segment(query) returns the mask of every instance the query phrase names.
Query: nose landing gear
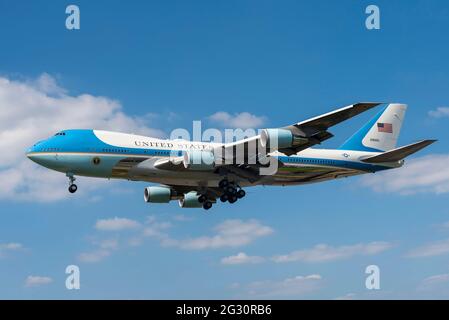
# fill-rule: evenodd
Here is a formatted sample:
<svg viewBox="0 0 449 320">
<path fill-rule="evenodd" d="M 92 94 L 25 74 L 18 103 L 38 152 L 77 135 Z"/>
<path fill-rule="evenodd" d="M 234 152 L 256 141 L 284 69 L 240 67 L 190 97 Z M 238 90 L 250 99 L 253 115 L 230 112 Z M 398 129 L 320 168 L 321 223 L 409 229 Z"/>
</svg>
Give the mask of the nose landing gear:
<svg viewBox="0 0 449 320">
<path fill-rule="evenodd" d="M 72 175 L 74 174 L 70 174 L 68 173 L 66 174 L 69 179 L 69 186 L 68 191 L 73 194 L 74 193 L 76 192 L 78 188 L 76 184 L 74 184 L 74 181 L 77 179 Z"/>
<path fill-rule="evenodd" d="M 71 184 L 68 189 L 70 193 L 75 193 L 77 190 L 77 185 L 75 184 Z"/>
</svg>

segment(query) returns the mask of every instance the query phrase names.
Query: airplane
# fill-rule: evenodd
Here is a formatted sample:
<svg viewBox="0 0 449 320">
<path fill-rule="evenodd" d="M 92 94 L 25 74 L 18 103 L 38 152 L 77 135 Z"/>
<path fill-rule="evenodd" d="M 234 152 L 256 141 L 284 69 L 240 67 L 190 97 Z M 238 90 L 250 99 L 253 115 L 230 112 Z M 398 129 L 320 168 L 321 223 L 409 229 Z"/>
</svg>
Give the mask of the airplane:
<svg viewBox="0 0 449 320">
<path fill-rule="evenodd" d="M 432 144 L 437 140 L 424 140 L 398 148 L 396 145 L 407 108 L 406 104 L 356 103 L 319 116 L 284 127 L 264 129 L 257 135 L 227 143 L 159 139 L 132 134 L 90 129 L 76 129 L 64 130 L 45 140 L 38 142 L 26 151 L 27 157 L 41 166 L 64 173 L 69 179 L 69 193 L 75 193 L 78 188 L 75 183 L 75 176 L 124 179 L 160 184 L 144 188 L 144 201 L 151 203 L 167 203 L 177 199 L 181 208 L 202 208 L 209 210 L 216 201 L 234 203 L 246 195 L 244 188 L 259 185 L 291 186 L 319 182 L 402 167 L 406 157 Z M 334 136 L 329 128 L 377 106 L 383 107 L 375 116 L 337 149 L 325 149 L 311 148 Z M 271 167 L 275 169 L 267 174 L 262 172 Z"/>
</svg>

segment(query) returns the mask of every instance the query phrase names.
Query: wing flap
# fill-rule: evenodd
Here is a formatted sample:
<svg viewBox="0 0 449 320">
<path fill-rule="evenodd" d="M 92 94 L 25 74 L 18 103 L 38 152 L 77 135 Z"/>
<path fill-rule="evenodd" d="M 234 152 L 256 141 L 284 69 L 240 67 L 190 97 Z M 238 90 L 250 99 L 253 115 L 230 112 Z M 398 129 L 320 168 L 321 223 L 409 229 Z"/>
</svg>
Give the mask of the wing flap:
<svg viewBox="0 0 449 320">
<path fill-rule="evenodd" d="M 162 158 L 158 160 L 153 164 L 156 169 L 174 171 L 184 171 L 188 170 L 184 167 L 182 160 L 182 157 L 178 157 L 174 158 Z"/>
<path fill-rule="evenodd" d="M 335 135 L 327 131 L 319 131 L 319 132 L 309 137 L 307 142 L 300 145 L 296 146 L 293 148 L 287 148 L 279 149 L 279 151 L 289 156 L 311 147 L 314 145 L 321 144 L 322 142 L 331 138 Z"/>
</svg>

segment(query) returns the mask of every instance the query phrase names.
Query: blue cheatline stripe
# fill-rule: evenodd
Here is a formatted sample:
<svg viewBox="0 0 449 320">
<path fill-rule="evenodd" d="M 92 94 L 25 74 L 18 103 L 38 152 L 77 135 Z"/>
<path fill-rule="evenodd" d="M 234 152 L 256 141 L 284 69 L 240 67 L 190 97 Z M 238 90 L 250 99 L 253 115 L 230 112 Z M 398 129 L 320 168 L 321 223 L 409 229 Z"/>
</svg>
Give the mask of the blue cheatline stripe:
<svg viewBox="0 0 449 320">
<path fill-rule="evenodd" d="M 342 160 L 338 160 L 323 158 L 307 158 L 295 156 L 287 157 L 289 156 L 276 156 L 277 159 L 282 162 L 288 164 L 288 163 L 309 165 L 318 166 L 327 166 L 371 172 L 380 171 L 390 169 L 390 167 L 369 164 L 365 163 Z M 98 154 L 113 157 L 117 160 L 111 164 L 115 165 L 117 162 L 130 156 L 143 156 L 134 152 L 130 149 L 129 153 L 109 153 L 87 152 L 71 152 L 67 151 L 57 152 L 53 152 L 58 154 L 65 160 L 59 162 L 68 165 L 67 160 L 69 163 L 71 158 L 74 162 L 79 162 L 79 157 L 86 157 L 86 162 L 90 163 L 90 159 Z M 153 152 L 144 154 L 144 156 L 151 156 L 153 153 L 157 156 L 169 156 L 170 152 L 178 152 L 175 150 L 166 150 L 167 154 L 161 153 L 165 150 L 148 150 Z M 51 160 L 54 156 L 50 155 L 47 159 Z M 71 153 L 79 153 L 79 155 L 74 155 Z M 39 155 L 39 151 L 34 154 Z M 43 152 L 41 153 L 47 154 L 47 152 Z"/>
<path fill-rule="evenodd" d="M 341 168 L 358 170 L 370 172 L 379 171 L 390 169 L 389 167 L 382 166 L 369 164 L 367 163 L 355 162 L 344 160 L 337 160 L 322 158 L 311 158 L 297 157 L 279 156 L 278 158 L 281 162 L 286 163 L 295 163 L 315 165 L 328 166 L 340 167 Z"/>
<path fill-rule="evenodd" d="M 372 119 L 367 123 L 347 140 L 337 149 L 344 150 L 354 150 L 358 151 L 377 152 L 384 152 L 381 150 L 364 146 L 362 142 L 364 138 L 372 127 L 375 125 L 378 120 L 389 106 L 387 103 L 384 108 Z"/>
</svg>

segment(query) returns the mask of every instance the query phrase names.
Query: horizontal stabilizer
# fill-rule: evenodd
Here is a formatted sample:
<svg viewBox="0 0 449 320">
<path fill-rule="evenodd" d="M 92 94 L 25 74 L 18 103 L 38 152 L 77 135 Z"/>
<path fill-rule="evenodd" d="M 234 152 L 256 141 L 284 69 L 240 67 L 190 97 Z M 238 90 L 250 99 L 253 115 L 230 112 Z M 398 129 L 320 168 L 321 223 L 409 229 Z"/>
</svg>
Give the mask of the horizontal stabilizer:
<svg viewBox="0 0 449 320">
<path fill-rule="evenodd" d="M 382 163 L 399 161 L 405 158 L 410 155 L 415 153 L 424 148 L 437 141 L 438 140 L 424 140 L 419 142 L 398 148 L 382 153 L 382 154 L 367 158 L 362 160 L 363 162 L 372 163 Z"/>
</svg>

